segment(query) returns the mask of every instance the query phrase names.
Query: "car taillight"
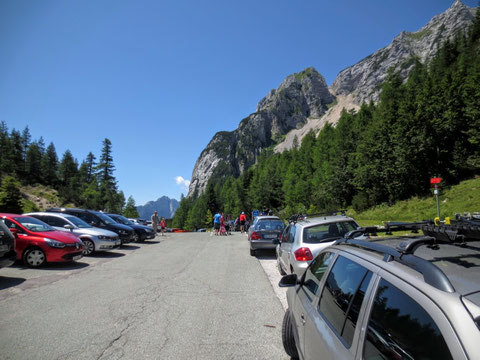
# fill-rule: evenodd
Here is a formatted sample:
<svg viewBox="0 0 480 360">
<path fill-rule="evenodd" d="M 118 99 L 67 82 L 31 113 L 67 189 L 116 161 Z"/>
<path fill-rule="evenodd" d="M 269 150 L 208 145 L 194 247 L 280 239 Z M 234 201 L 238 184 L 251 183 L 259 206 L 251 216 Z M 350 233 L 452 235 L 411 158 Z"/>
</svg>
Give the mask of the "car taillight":
<svg viewBox="0 0 480 360">
<path fill-rule="evenodd" d="M 307 247 L 303 247 L 298 249 L 294 252 L 295 258 L 298 261 L 309 261 L 313 259 L 313 256 L 309 248 Z"/>
<path fill-rule="evenodd" d="M 256 232 L 252 232 L 251 237 L 252 240 L 257 240 L 261 239 L 261 234 L 260 234 Z"/>
</svg>

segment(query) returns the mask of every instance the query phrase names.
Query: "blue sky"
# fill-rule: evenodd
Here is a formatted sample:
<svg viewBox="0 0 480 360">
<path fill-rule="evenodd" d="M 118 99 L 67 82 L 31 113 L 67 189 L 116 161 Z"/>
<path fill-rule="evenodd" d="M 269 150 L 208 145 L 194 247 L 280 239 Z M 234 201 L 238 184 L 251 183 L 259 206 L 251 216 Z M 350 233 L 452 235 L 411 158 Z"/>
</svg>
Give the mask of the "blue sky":
<svg viewBox="0 0 480 360">
<path fill-rule="evenodd" d="M 112 143 L 116 178 L 126 197 L 133 196 L 138 206 L 165 195 L 177 199 L 188 191 L 176 179 L 190 180 L 195 162 L 216 131 L 234 130 L 242 119 L 255 111 L 257 102 L 289 75 L 312 65 L 324 76 L 329 86 L 340 71 L 390 43 L 402 30 L 415 31 L 452 5 L 453 0 L 333 0 L 244 0 L 240 1 L 134 0 L 0 0 L 0 121 L 5 121 L 10 129 L 23 130 L 27 124 L 34 140 L 42 136 L 47 144 L 53 141 L 60 159 L 68 148 L 80 163 L 91 150 L 99 159 L 103 140 L 108 137 Z M 477 6 L 477 0 L 464 0 L 465 5 Z"/>
</svg>

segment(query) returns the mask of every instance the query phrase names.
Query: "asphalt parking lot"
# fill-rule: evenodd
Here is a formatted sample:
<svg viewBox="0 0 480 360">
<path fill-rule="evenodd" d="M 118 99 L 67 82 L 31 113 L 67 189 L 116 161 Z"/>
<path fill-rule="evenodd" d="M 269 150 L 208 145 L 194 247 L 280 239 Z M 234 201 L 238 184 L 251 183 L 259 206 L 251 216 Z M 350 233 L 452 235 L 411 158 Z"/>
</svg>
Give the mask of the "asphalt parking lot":
<svg viewBox="0 0 480 360">
<path fill-rule="evenodd" d="M 50 264 L 40 269 L 29 269 L 20 264 L 0 270 L 0 348 L 4 359 L 103 359 L 137 358 L 148 359 L 286 359 L 281 340 L 281 328 L 284 310 L 277 284 L 280 277 L 275 267 L 274 253 L 259 254 L 258 259 L 250 256 L 246 236 L 238 233 L 225 237 L 212 236 L 208 233 L 171 234 L 142 243 L 129 244 L 123 248 L 86 257 L 74 263 Z"/>
</svg>

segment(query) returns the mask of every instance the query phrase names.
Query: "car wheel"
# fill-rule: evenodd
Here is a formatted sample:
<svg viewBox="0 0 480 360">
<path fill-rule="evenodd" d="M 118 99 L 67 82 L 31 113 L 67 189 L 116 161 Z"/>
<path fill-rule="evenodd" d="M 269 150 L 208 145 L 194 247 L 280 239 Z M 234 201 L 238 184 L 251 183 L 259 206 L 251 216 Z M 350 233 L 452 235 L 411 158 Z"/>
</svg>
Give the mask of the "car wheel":
<svg viewBox="0 0 480 360">
<path fill-rule="evenodd" d="M 293 333 L 293 329 L 290 311 L 287 309 L 284 316 L 282 327 L 282 342 L 285 350 L 288 355 L 293 359 L 299 359 L 298 354 Z"/>
<path fill-rule="evenodd" d="M 252 256 L 256 256 L 256 250 L 254 249 L 250 249 L 250 255 Z"/>
<path fill-rule="evenodd" d="M 84 244 L 83 255 L 91 255 L 93 252 L 94 254 L 95 248 L 94 243 L 90 240 L 82 240 L 83 244 Z"/>
<path fill-rule="evenodd" d="M 279 258 L 277 256 L 277 267 L 281 276 L 286 275 L 286 273 L 283 269 L 280 262 Z"/>
<path fill-rule="evenodd" d="M 43 250 L 42 250 L 38 248 L 31 248 L 26 251 L 23 256 L 23 263 L 29 267 L 39 267 L 45 263 L 46 261 L 46 256 Z"/>
</svg>

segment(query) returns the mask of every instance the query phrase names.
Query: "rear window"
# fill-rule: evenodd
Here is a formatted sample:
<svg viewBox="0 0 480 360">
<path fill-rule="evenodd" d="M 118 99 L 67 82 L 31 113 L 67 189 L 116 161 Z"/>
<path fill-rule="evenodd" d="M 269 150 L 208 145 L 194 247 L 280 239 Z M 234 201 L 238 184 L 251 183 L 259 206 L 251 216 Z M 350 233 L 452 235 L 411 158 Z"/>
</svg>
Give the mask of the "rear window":
<svg viewBox="0 0 480 360">
<path fill-rule="evenodd" d="M 303 232 L 303 243 L 318 243 L 331 241 L 342 238 L 347 233 L 351 231 L 356 230 L 358 225 L 353 221 L 346 221 L 342 222 L 339 222 L 323 224 L 320 224 L 305 228 Z"/>
<path fill-rule="evenodd" d="M 284 223 L 280 220 L 260 220 L 255 226 L 257 230 L 274 230 L 283 231 L 284 227 Z"/>
</svg>

